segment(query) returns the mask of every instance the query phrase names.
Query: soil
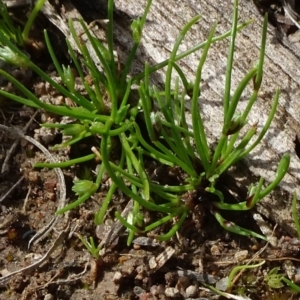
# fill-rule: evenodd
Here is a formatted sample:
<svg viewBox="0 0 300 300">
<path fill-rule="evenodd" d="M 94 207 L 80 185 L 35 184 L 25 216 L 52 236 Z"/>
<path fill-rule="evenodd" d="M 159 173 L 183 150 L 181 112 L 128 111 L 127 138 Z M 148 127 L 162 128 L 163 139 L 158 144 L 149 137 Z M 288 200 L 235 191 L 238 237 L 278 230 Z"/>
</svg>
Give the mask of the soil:
<svg viewBox="0 0 300 300">
<path fill-rule="evenodd" d="M 299 261 L 300 240 L 288 235 L 269 220 L 254 221 L 254 212 L 228 212 L 223 214 L 227 219 L 254 231 L 265 234 L 265 226 L 271 231 L 273 243 L 269 243 L 256 239 L 233 234 L 224 230 L 210 213 L 209 197 L 204 193 L 199 197 L 193 197 L 193 207 L 189 216 L 174 238 L 166 242 L 158 242 L 151 236 L 139 236 L 130 247 L 126 244 L 127 232 L 120 230 L 116 239 L 105 247 L 98 258 L 93 257 L 77 236 L 79 235 L 86 239 L 93 237 L 97 245 L 103 240 L 107 231 L 116 230 L 115 211 L 122 212 L 130 200 L 119 192 L 114 196 L 113 203 L 109 208 L 103 225 L 96 226 L 94 222 L 94 214 L 99 208 L 108 190 L 110 183 L 109 178 L 103 180 L 101 188 L 91 199 L 58 220 L 54 230 L 43 239 L 28 246 L 31 238 L 36 232 L 51 222 L 57 209 L 61 184 L 54 170 L 34 168 L 34 163 L 47 160 L 44 153 L 30 142 L 22 139 L 8 131 L 0 130 L 0 165 L 4 167 L 0 175 L 0 279 L 15 271 L 8 281 L 0 285 L 0 299 L 90 299 L 226 299 L 211 291 L 207 285 L 217 285 L 220 289 L 234 267 L 246 264 L 264 264 L 255 268 L 240 270 L 234 276 L 233 286 L 226 292 L 235 295 L 247 296 L 251 299 L 299 299 L 299 296 L 285 285 L 274 286 L 268 273 L 274 268 L 278 268 L 278 273 L 283 274 L 294 282 L 300 284 L 298 272 L 300 265 Z M 63 161 L 81 155 L 98 142 L 93 139 L 88 139 L 74 147 L 52 152 L 51 147 L 63 140 L 61 134 L 54 130 L 41 128 L 39 124 L 45 121 L 62 121 L 62 118 L 39 111 L 34 115 L 34 110 L 11 102 L 6 99 L 0 99 L 0 124 L 10 127 L 18 128 L 46 147 L 57 161 Z M 63 169 L 68 203 L 77 199 L 71 189 L 73 180 L 86 169 L 95 170 L 97 162 Z M 32 74 L 23 75 L 24 82 L 38 97 L 49 96 L 49 101 L 62 100 L 52 90 Z M 184 176 L 180 170 L 164 169 L 156 180 L 174 181 Z M 34 61 L 52 76 L 57 75 L 51 71 L 53 67 L 43 51 Z M 159 218 L 158 214 L 145 212 L 145 222 Z M 3 80 L 0 87 L 13 91 L 13 87 Z M 166 233 L 170 229 L 167 225 L 160 228 L 156 234 Z M 153 173 L 153 162 L 148 161 L 148 173 Z M 227 186 L 225 176 L 221 186 Z M 37 262 L 36 267 L 25 269 Z M 16 147 L 12 145 L 18 140 Z M 62 61 L 65 54 L 61 53 Z M 4 164 L 6 157 L 8 162 Z"/>
</svg>

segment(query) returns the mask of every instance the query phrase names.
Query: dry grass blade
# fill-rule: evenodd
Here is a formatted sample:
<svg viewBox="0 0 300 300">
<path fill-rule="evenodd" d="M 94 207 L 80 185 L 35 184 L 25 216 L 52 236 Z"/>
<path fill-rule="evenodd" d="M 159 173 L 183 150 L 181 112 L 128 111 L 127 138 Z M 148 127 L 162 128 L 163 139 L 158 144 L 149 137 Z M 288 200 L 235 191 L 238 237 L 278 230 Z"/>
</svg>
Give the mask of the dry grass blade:
<svg viewBox="0 0 300 300">
<path fill-rule="evenodd" d="M 0 199 L 0 203 L 16 188 L 22 181 L 24 178 L 24 176 L 23 176 L 7 191 Z"/>
<path fill-rule="evenodd" d="M 300 15 L 296 12 L 295 7 L 295 1 L 285 0 L 284 1 L 284 5 L 283 7 L 286 15 L 290 18 L 294 25 L 300 29 Z"/>
<path fill-rule="evenodd" d="M 18 270 L 0 278 L 0 285 L 4 285 L 12 278 L 16 275 L 20 273 L 29 272 L 35 269 L 39 266 L 47 259 L 48 259 L 53 252 L 59 245 L 63 243 L 63 242 L 67 236 L 69 231 L 69 225 L 65 230 L 61 231 L 59 235 L 45 255 L 39 260 L 36 262 L 24 268 Z"/>
<path fill-rule="evenodd" d="M 60 274 L 57 274 L 48 282 L 44 285 L 44 288 L 47 287 L 52 284 L 52 285 L 55 284 L 59 285 L 64 284 L 69 284 L 75 281 L 76 281 L 80 280 L 87 271 L 90 264 L 90 262 L 87 262 L 85 265 L 84 270 L 81 272 L 77 274 L 73 274 L 69 275 L 67 279 L 62 279 L 55 281 L 53 280 Z"/>
<path fill-rule="evenodd" d="M 12 145 L 6 156 L 2 166 L 1 169 L 1 173 L 5 173 L 4 172 L 9 170 L 9 161 L 17 146 L 19 142 L 19 139 L 16 139 Z M 26 132 L 29 127 L 32 123 L 34 119 L 38 112 L 37 110 L 30 119 L 29 121 L 24 128 L 24 132 Z"/>
</svg>

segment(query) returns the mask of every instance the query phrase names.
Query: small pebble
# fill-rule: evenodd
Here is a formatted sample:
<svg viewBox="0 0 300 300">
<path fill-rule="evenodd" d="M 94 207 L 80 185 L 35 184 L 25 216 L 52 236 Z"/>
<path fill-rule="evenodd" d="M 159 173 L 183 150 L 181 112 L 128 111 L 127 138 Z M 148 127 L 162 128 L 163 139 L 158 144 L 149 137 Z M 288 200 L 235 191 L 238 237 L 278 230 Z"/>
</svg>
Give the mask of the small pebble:
<svg viewBox="0 0 300 300">
<path fill-rule="evenodd" d="M 248 251 L 246 250 L 241 250 L 243 251 L 239 251 L 235 253 L 234 257 L 237 261 L 241 261 L 247 258 L 248 254 Z"/>
<path fill-rule="evenodd" d="M 163 293 L 164 293 L 165 288 L 166 287 L 162 284 L 158 285 L 155 285 L 151 286 L 150 291 L 150 292 L 153 296 L 157 296 Z"/>
<path fill-rule="evenodd" d="M 181 292 L 185 290 L 190 284 L 190 279 L 187 277 L 179 277 L 178 282 L 177 280 L 176 288 Z"/>
<path fill-rule="evenodd" d="M 167 297 L 174 298 L 180 296 L 179 290 L 176 288 L 168 287 L 170 288 L 166 288 L 165 290 L 165 294 Z"/>
<path fill-rule="evenodd" d="M 30 182 L 35 183 L 37 183 L 39 179 L 39 172 L 33 171 L 32 171 L 28 173 L 28 177 L 27 178 Z"/>
<path fill-rule="evenodd" d="M 220 255 L 221 254 L 218 246 L 217 245 L 213 245 L 210 250 L 212 255 Z"/>
<path fill-rule="evenodd" d="M 283 267 L 285 270 L 289 279 L 292 280 L 293 280 L 293 278 L 296 273 L 296 269 L 292 261 L 290 260 L 285 260 L 283 263 Z"/>
<path fill-rule="evenodd" d="M 137 280 L 142 280 L 146 277 L 146 273 L 143 267 L 144 266 L 139 266 L 136 268 L 136 272 L 138 273 L 135 278 Z"/>
<path fill-rule="evenodd" d="M 133 290 L 134 294 L 139 297 L 143 294 L 145 294 L 145 290 L 144 290 L 140 287 L 139 286 L 135 286 Z"/>
<path fill-rule="evenodd" d="M 294 280 L 292 281 L 296 284 L 299 284 L 300 282 L 300 274 L 295 274 L 294 276 Z"/>
<path fill-rule="evenodd" d="M 144 246 L 156 247 L 159 246 L 159 243 L 153 239 L 148 237 L 137 237 L 137 238 L 133 240 L 133 243 L 137 245 Z"/>
<path fill-rule="evenodd" d="M 149 260 L 149 266 L 151 270 L 156 268 L 157 267 L 157 263 L 155 258 L 153 255 Z"/>
<path fill-rule="evenodd" d="M 228 283 L 228 277 L 225 277 L 221 279 L 217 282 L 215 287 L 219 290 L 221 291 L 225 291 L 227 289 Z"/>
<path fill-rule="evenodd" d="M 196 295 L 198 288 L 194 285 L 189 285 L 191 286 L 187 287 L 186 292 L 186 297 L 192 297 L 196 296 Z"/>
<path fill-rule="evenodd" d="M 113 277 L 113 282 L 116 283 L 117 283 L 121 280 L 122 276 L 121 272 L 116 272 Z"/>
<path fill-rule="evenodd" d="M 51 294 L 46 294 L 44 298 L 44 300 L 53 300 L 54 298 L 55 297 Z"/>
</svg>

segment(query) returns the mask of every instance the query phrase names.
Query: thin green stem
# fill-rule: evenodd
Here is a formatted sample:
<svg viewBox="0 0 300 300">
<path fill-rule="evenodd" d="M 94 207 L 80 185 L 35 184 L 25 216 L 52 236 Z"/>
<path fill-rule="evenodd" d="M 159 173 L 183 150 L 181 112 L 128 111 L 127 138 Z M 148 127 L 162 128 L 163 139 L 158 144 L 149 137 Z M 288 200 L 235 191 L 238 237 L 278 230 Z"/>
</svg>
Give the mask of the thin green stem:
<svg viewBox="0 0 300 300">
<path fill-rule="evenodd" d="M 172 64 L 174 68 L 178 74 L 180 78 L 186 92 L 190 91 L 189 90 L 189 84 L 184 74 L 184 73 L 178 65 L 174 62 Z"/>
<path fill-rule="evenodd" d="M 249 71 L 241 81 L 238 86 L 234 94 L 231 99 L 229 107 L 225 116 L 223 129 L 222 131 L 224 135 L 227 135 L 231 125 L 231 122 L 236 111 L 237 105 L 240 100 L 240 98 L 246 87 L 251 80 L 257 73 L 257 68 L 254 68 Z"/>
<path fill-rule="evenodd" d="M 284 277 L 281 279 L 281 280 L 285 282 L 292 290 L 298 293 L 300 293 L 300 286 L 297 285 L 290 280 Z"/>
<path fill-rule="evenodd" d="M 190 155 L 191 158 L 194 162 L 199 159 L 198 158 L 196 155 L 195 150 L 192 145 L 191 140 L 194 136 L 194 134 L 193 130 L 190 130 L 187 124 L 186 119 L 185 101 L 185 94 L 184 91 L 181 95 L 180 106 L 181 110 L 180 111 L 181 128 L 188 131 L 188 132 L 183 131 L 183 137 L 187 151 Z M 161 123 L 164 125 L 165 125 L 163 122 Z"/>
<path fill-rule="evenodd" d="M 95 123 L 90 126 L 90 131 L 94 134 L 98 134 L 102 135 L 102 134 L 106 133 L 110 136 L 118 136 L 125 132 L 133 126 L 133 123 L 129 121 L 124 124 L 123 124 L 118 128 L 109 130 L 109 132 L 106 132 L 107 129 L 101 124 L 101 126 L 97 126 Z"/>
<path fill-rule="evenodd" d="M 214 206 L 220 209 L 225 210 L 242 211 L 246 211 L 254 207 L 255 204 L 260 200 L 259 195 L 262 188 L 263 182 L 264 182 L 263 178 L 260 178 L 259 182 L 256 188 L 255 187 L 255 191 L 254 195 L 249 195 L 247 201 L 241 202 L 234 204 L 230 204 L 222 202 L 213 202 Z"/>
<path fill-rule="evenodd" d="M 232 286 L 233 279 L 236 274 L 241 271 L 246 269 L 250 269 L 257 268 L 261 266 L 266 262 L 264 261 L 261 262 L 256 264 L 250 265 L 243 265 L 234 267 L 230 273 L 228 277 L 228 281 L 226 290 L 230 289 Z"/>
<path fill-rule="evenodd" d="M 146 22 L 146 18 L 151 6 L 152 2 L 152 0 L 148 0 L 147 4 L 144 10 L 144 12 L 141 19 L 136 21 L 135 25 L 139 27 L 140 28 L 134 28 L 139 31 L 139 37 L 136 41 L 136 39 L 134 39 L 134 43 L 132 48 L 130 52 L 126 61 L 124 69 L 122 72 L 121 78 L 120 83 L 121 81 L 121 86 L 126 82 L 126 78 L 128 75 L 134 59 L 136 55 L 136 52 L 139 46 L 142 35 L 142 31 L 145 23 Z"/>
<path fill-rule="evenodd" d="M 122 145 L 127 157 L 129 158 L 132 164 L 140 178 L 143 185 L 143 193 L 146 201 L 147 200 L 148 201 L 150 197 L 150 192 L 149 181 L 146 173 L 145 172 L 145 171 L 131 149 L 130 148 L 126 135 L 123 132 L 121 135 L 120 133 L 120 138 Z"/>
<path fill-rule="evenodd" d="M 192 105 L 191 109 L 192 113 L 192 122 L 194 133 L 195 144 L 205 171 L 208 172 L 210 167 L 210 152 L 207 141 L 203 123 L 199 108 L 199 102 L 198 104 L 200 93 L 200 85 L 203 66 L 205 62 L 216 28 L 217 24 L 215 24 L 212 28 L 200 59 L 196 73 L 196 77 L 194 85 L 193 93 L 191 101 L 192 101 Z"/>
<path fill-rule="evenodd" d="M 161 120 L 161 125 L 169 128 L 173 131 L 176 131 L 182 134 L 186 137 L 193 137 L 194 135 L 194 133 L 188 129 L 186 129 L 187 127 L 187 125 L 186 126 L 182 125 L 182 127 L 178 126 L 163 120 Z M 184 123 L 186 124 L 188 123 Z M 184 106 L 183 107 L 184 109 Z"/>
<path fill-rule="evenodd" d="M 233 59 L 235 48 L 235 42 L 237 31 L 238 11 L 238 0 L 234 0 L 234 5 L 233 22 L 231 31 L 230 40 L 229 52 L 227 58 L 226 78 L 225 83 L 225 88 L 223 105 L 224 113 L 224 124 L 226 124 L 226 118 L 229 107 L 230 100 L 231 82 L 231 77 L 233 65 Z"/>
<path fill-rule="evenodd" d="M 287 172 L 290 164 L 290 155 L 287 153 L 285 153 L 281 159 L 278 166 L 276 173 L 276 176 L 273 182 L 271 183 L 260 193 L 259 198 L 260 199 L 264 198 L 267 195 L 276 188 L 283 178 Z"/>
<path fill-rule="evenodd" d="M 147 232 L 152 230 L 160 226 L 169 221 L 173 218 L 177 216 L 177 213 L 173 213 L 171 214 L 170 214 L 162 218 L 157 221 L 152 223 L 149 225 L 145 227 L 144 231 Z"/>
<path fill-rule="evenodd" d="M 58 210 L 55 214 L 57 215 L 62 214 L 68 211 L 76 208 L 81 204 L 85 202 L 95 191 L 91 191 L 93 192 L 89 192 L 85 193 L 75 201 Z"/>
<path fill-rule="evenodd" d="M 53 63 L 59 75 L 64 82 L 64 76 L 60 63 L 59 63 L 55 54 L 51 43 L 50 42 L 49 37 L 47 31 L 44 31 L 44 36 L 47 48 L 48 51 L 51 57 Z"/>
<path fill-rule="evenodd" d="M 144 119 L 146 125 L 147 131 L 148 134 L 151 140 L 155 140 L 155 134 L 151 118 L 151 116 L 154 112 L 153 113 L 152 108 L 149 89 L 150 85 L 149 78 L 149 66 L 147 62 L 146 61 L 144 71 L 145 75 L 144 80 L 145 82 L 141 81 L 140 83 L 139 90 L 140 99 L 142 104 Z"/>
<path fill-rule="evenodd" d="M 69 167 L 76 164 L 86 162 L 95 158 L 96 156 L 95 154 L 92 154 L 78 158 L 69 160 L 65 162 L 55 163 L 37 163 L 33 166 L 36 168 L 64 168 Z"/>
<path fill-rule="evenodd" d="M 268 118 L 266 122 L 259 135 L 253 144 L 246 149 L 245 150 L 241 155 L 243 157 L 247 156 L 261 141 L 263 137 L 264 137 L 268 130 L 275 115 L 279 101 L 280 92 L 278 88 L 276 91 L 276 92 L 272 105 L 271 110 L 268 116 Z"/>
<path fill-rule="evenodd" d="M 22 84 L 12 76 L 3 70 L 0 69 L 0 74 L 6 78 L 20 90 L 27 98 L 23 98 L 4 91 L 0 89 L 0 94 L 8 98 L 23 104 L 36 108 L 42 108 L 49 112 L 61 115 L 66 116 L 72 117 L 76 119 L 89 120 L 94 121 L 96 120 L 104 122 L 109 118 L 108 116 L 95 114 L 84 109 L 80 107 L 79 108 L 75 107 L 57 106 L 48 104 L 41 101 Z M 26 100 L 30 98 L 32 100 Z"/>
<path fill-rule="evenodd" d="M 258 69 L 256 77 L 254 83 L 254 90 L 259 90 L 261 85 L 263 73 L 263 68 L 265 55 L 266 39 L 268 23 L 268 14 L 266 13 L 264 17 L 263 29 L 262 34 L 261 40 L 260 55 L 259 62 L 257 68 Z"/>
<path fill-rule="evenodd" d="M 293 193 L 292 206 L 292 214 L 294 222 L 298 236 L 299 239 L 300 237 L 300 223 L 298 214 L 297 205 L 297 193 L 295 192 Z"/>
<path fill-rule="evenodd" d="M 114 60 L 114 53 L 113 36 L 114 19 L 113 15 L 114 9 L 114 0 L 108 0 L 108 10 L 107 8 L 108 15 L 108 19 L 109 21 L 107 25 L 108 30 L 107 31 L 107 37 L 108 49 L 110 56 L 110 61 L 109 63 L 113 78 L 117 79 L 117 75 L 116 64 Z"/>
<path fill-rule="evenodd" d="M 239 160 L 241 159 L 241 153 L 243 153 L 244 149 L 256 132 L 256 127 L 251 127 L 240 143 L 232 153 L 223 161 L 220 164 L 215 170 L 215 174 L 219 174 L 219 175 L 223 173 L 231 166 Z"/>
<path fill-rule="evenodd" d="M 95 38 L 93 37 L 83 21 L 81 21 L 81 25 L 85 32 L 95 52 L 101 63 L 105 73 L 107 82 L 107 90 L 110 96 L 111 106 L 111 117 L 114 121 L 115 119 L 117 114 L 118 106 L 116 79 L 114 75 L 107 60 L 103 55 L 100 50 L 100 42 L 95 40 Z M 110 59 L 112 60 L 115 58 L 113 57 Z"/>
<path fill-rule="evenodd" d="M 213 213 L 216 219 L 223 228 L 228 231 L 231 232 L 241 235 L 246 236 L 252 236 L 263 240 L 267 240 L 268 239 L 264 236 L 256 233 L 254 231 L 248 230 L 244 228 L 239 226 L 232 222 L 230 222 L 224 219 L 219 212 L 215 211 Z"/>
<path fill-rule="evenodd" d="M 117 185 L 113 182 L 109 188 L 109 190 L 108 190 L 101 206 L 101 209 L 95 214 L 94 221 L 96 225 L 99 225 L 103 223 L 103 220 L 106 213 L 111 200 L 117 188 Z"/>
<path fill-rule="evenodd" d="M 138 233 L 143 232 L 143 231 L 139 229 L 135 226 L 131 224 L 124 219 L 119 212 L 115 212 L 115 216 L 120 222 L 123 226 L 130 230 Z"/>
<path fill-rule="evenodd" d="M 131 211 L 132 217 L 132 224 L 134 225 L 136 224 L 135 221 L 140 210 L 140 206 L 138 202 L 136 201 L 134 201 L 132 212 Z M 134 171 L 134 169 L 130 159 L 129 156 L 126 156 L 126 163 L 128 171 L 129 174 L 133 175 Z M 131 243 L 135 235 L 136 231 L 129 229 L 129 232 L 127 240 L 127 245 L 129 246 Z M 131 184 L 131 188 L 133 192 L 133 193 L 137 194 L 138 193 L 137 188 L 137 186 L 132 183 Z"/>
<path fill-rule="evenodd" d="M 105 106 L 103 100 L 102 94 L 100 93 L 96 93 L 100 87 L 99 86 L 98 88 L 99 84 L 94 84 L 95 89 L 93 89 L 87 84 L 86 79 L 81 66 L 80 65 L 73 49 L 72 48 L 68 39 L 66 39 L 66 41 L 68 49 L 69 54 L 74 64 L 84 86 L 86 91 L 87 91 L 89 97 L 91 98 L 92 102 L 99 113 L 101 113 L 105 112 Z M 71 27 L 70 30 L 73 36 L 74 33 L 71 31 Z"/>
<path fill-rule="evenodd" d="M 32 27 L 32 25 L 34 21 L 35 20 L 37 15 L 46 1 L 47 0 L 38 0 L 35 4 L 32 11 L 31 12 L 23 30 L 22 35 L 24 41 L 28 41 L 28 39 L 29 33 Z"/>
<path fill-rule="evenodd" d="M 168 240 L 175 235 L 175 233 L 179 231 L 179 230 L 186 218 L 188 214 L 188 211 L 184 211 L 181 216 L 179 220 L 172 228 L 169 232 L 163 235 L 159 235 L 155 237 L 156 239 L 160 241 L 164 241 Z"/>
<path fill-rule="evenodd" d="M 189 175 L 193 177 L 197 177 L 198 175 L 194 168 L 186 148 L 185 148 L 181 139 L 180 134 L 178 137 L 178 131 L 177 133 L 177 137 L 175 132 L 168 133 L 163 128 L 161 132 L 162 136 L 167 143 L 168 145 L 176 155 L 181 162 L 182 167 Z M 174 134 L 173 138 L 174 140 L 173 142 L 169 136 L 169 134 Z"/>
<path fill-rule="evenodd" d="M 212 175 L 216 173 L 216 168 L 220 158 L 222 154 L 223 149 L 226 148 L 227 136 L 223 134 L 222 134 L 220 139 L 214 152 L 213 158 L 208 171 L 206 173 L 206 177 L 208 178 L 212 176 Z"/>
<path fill-rule="evenodd" d="M 187 33 L 194 24 L 199 21 L 200 17 L 201 16 L 195 16 L 188 24 L 184 26 L 184 27 L 177 38 L 172 51 L 169 58 L 168 68 L 167 69 L 165 83 L 165 96 L 166 102 L 165 104 L 169 111 L 169 114 L 167 114 L 171 117 L 166 120 L 171 123 L 174 122 L 174 118 L 172 118 L 172 114 L 171 93 L 172 72 L 172 71 L 175 61 L 177 52 L 179 47 L 182 42 L 182 41 Z"/>
</svg>

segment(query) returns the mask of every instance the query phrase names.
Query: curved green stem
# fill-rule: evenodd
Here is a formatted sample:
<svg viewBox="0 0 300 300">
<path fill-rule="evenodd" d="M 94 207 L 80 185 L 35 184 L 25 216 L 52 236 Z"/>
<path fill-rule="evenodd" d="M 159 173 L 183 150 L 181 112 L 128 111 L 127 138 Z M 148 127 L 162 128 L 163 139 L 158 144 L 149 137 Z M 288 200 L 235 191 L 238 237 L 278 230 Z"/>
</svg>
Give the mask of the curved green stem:
<svg viewBox="0 0 300 300">
<path fill-rule="evenodd" d="M 32 26 L 33 23 L 36 18 L 37 15 L 41 9 L 44 4 L 47 0 L 38 0 L 35 4 L 33 8 L 33 9 L 30 14 L 27 22 L 26 23 L 23 31 L 22 34 L 23 39 L 25 42 L 28 41 L 29 31 L 31 30 Z"/>
<path fill-rule="evenodd" d="M 253 144 L 246 149 L 245 150 L 241 155 L 243 157 L 247 156 L 260 142 L 267 132 L 275 115 L 279 101 L 280 90 L 278 89 L 277 88 L 276 92 L 272 105 L 271 110 L 268 116 L 268 118 L 258 137 L 257 138 L 253 143 Z"/>
<path fill-rule="evenodd" d="M 296 190 L 293 194 L 292 205 L 292 214 L 296 229 L 297 230 L 298 238 L 300 238 L 300 223 L 298 214 L 297 205 L 297 195 Z"/>
<path fill-rule="evenodd" d="M 160 241 L 164 241 L 168 240 L 175 235 L 175 233 L 179 230 L 186 218 L 188 214 L 188 211 L 184 211 L 181 216 L 179 220 L 172 228 L 169 232 L 163 235 L 159 235 L 155 237 L 156 239 Z"/>
<path fill-rule="evenodd" d="M 190 29 L 200 18 L 200 16 L 195 16 L 191 21 L 186 24 L 180 33 L 177 39 L 176 40 L 169 58 L 168 66 L 166 74 L 165 85 L 165 96 L 166 102 L 165 104 L 168 109 L 170 119 L 167 118 L 167 121 L 171 123 L 173 122 L 171 107 L 171 78 L 173 66 L 174 62 L 175 64 L 176 54 L 181 43 L 187 33 Z"/>
<path fill-rule="evenodd" d="M 266 187 L 259 195 L 259 199 L 262 199 L 277 187 L 287 172 L 290 164 L 290 155 L 287 153 L 283 155 L 283 156 L 281 159 L 277 169 L 276 176 L 273 182 Z"/>
<path fill-rule="evenodd" d="M 64 162 L 56 163 L 36 163 L 34 166 L 34 168 L 64 168 L 69 167 L 76 164 L 86 162 L 95 158 L 97 156 L 94 154 L 89 154 L 89 155 L 82 157 L 70 160 Z"/>
<path fill-rule="evenodd" d="M 234 0 L 234 8 L 233 21 L 230 38 L 230 45 L 227 59 L 227 63 L 226 74 L 224 98 L 223 102 L 224 118 L 224 124 L 226 124 L 226 122 L 225 118 L 226 118 L 229 107 L 230 100 L 231 82 L 231 76 L 233 64 L 233 59 L 235 48 L 235 42 L 237 31 L 238 11 L 238 0 Z"/>
<path fill-rule="evenodd" d="M 149 225 L 145 227 L 144 231 L 147 232 L 152 230 L 156 228 L 169 221 L 173 218 L 177 216 L 177 213 L 173 213 L 171 214 L 170 214 L 162 218 L 157 221 L 152 223 Z"/>
<path fill-rule="evenodd" d="M 120 138 L 122 145 L 123 148 L 126 154 L 126 158 L 127 156 L 130 160 L 137 173 L 138 174 L 143 185 L 143 193 L 146 201 L 148 201 L 150 198 L 150 194 L 149 181 L 146 173 L 145 172 L 145 171 L 131 149 L 130 148 L 126 135 L 123 132 L 121 135 L 120 133 Z"/>
<path fill-rule="evenodd" d="M 191 98 L 192 104 L 191 110 L 192 112 L 192 122 L 196 147 L 198 152 L 205 171 L 208 172 L 210 168 L 210 152 L 207 141 L 203 123 L 199 108 L 199 102 L 198 104 L 200 93 L 200 86 L 202 71 L 210 46 L 212 42 L 213 36 L 215 32 L 217 24 L 215 24 L 212 28 L 209 34 L 207 42 L 203 50 L 197 69 L 196 73 L 196 77 L 194 85 L 192 99 Z"/>
<path fill-rule="evenodd" d="M 256 264 L 251 265 L 247 265 L 237 266 L 233 268 L 228 277 L 228 281 L 226 290 L 230 289 L 232 286 L 232 282 L 235 275 L 239 272 L 246 269 L 251 269 L 256 268 L 261 266 L 266 262 L 264 261 L 261 262 Z"/>
<path fill-rule="evenodd" d="M 115 216 L 120 222 L 123 226 L 133 231 L 139 233 L 144 231 L 141 230 L 135 226 L 131 224 L 124 219 L 119 212 L 116 211 L 115 214 Z"/>
</svg>

